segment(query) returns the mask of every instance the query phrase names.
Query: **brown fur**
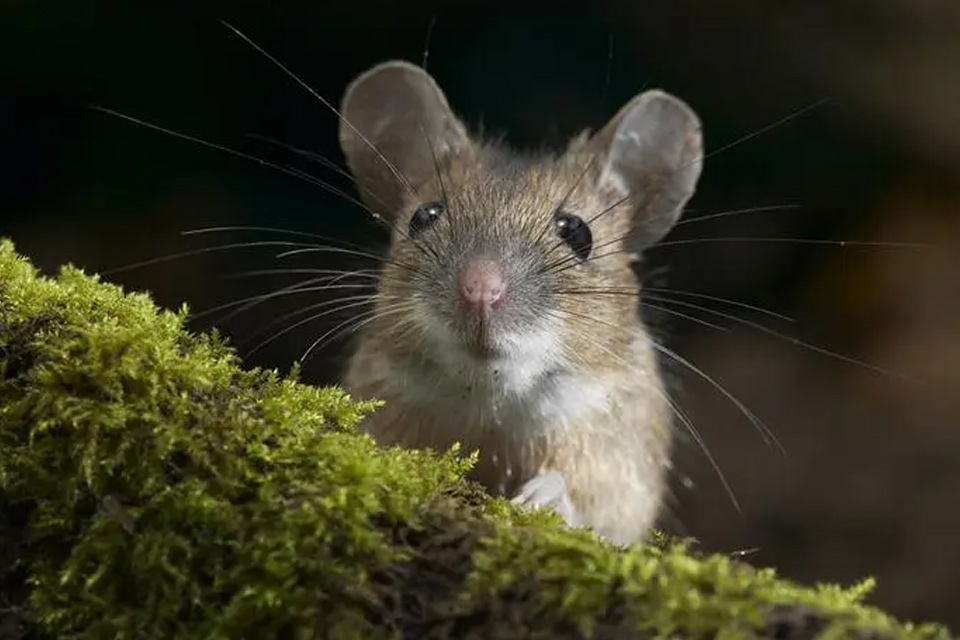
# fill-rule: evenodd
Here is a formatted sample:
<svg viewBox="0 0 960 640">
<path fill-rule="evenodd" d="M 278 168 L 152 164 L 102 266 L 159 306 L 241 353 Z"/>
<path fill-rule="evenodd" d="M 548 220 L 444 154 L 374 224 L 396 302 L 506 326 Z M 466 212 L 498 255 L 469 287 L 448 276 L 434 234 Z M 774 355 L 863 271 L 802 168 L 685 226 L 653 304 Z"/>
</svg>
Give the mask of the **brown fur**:
<svg viewBox="0 0 960 640">
<path fill-rule="evenodd" d="M 662 217 L 680 215 L 662 202 L 687 201 L 699 174 L 699 163 L 689 175 L 669 153 L 640 158 L 651 166 L 617 167 L 621 181 L 629 184 L 629 201 L 610 209 L 625 198 L 604 171 L 604 159 L 633 152 L 614 136 L 623 129 L 629 106 L 596 135 L 577 135 L 562 156 L 521 157 L 501 146 L 473 140 L 447 110 L 445 100 L 423 71 L 387 62 L 382 100 L 397 100 L 398 107 L 377 103 L 375 70 L 359 77 L 346 93 L 341 138 L 352 171 L 367 202 L 384 210 L 394 226 L 390 258 L 383 268 L 374 318 L 365 326 L 342 383 L 355 397 L 384 399 L 385 404 L 366 424 L 380 444 L 445 450 L 458 441 L 468 451 L 481 451 L 474 477 L 493 492 L 512 497 L 530 479 L 546 470 L 561 472 L 579 522 L 620 543 L 642 539 L 659 510 L 670 458 L 672 408 L 660 377 L 656 351 L 638 313 L 640 283 L 631 265 L 632 243 L 647 230 L 646 243 L 664 233 Z M 521 331 L 547 323 L 545 351 L 555 350 L 557 390 L 513 398 L 510 385 L 498 378 L 500 371 L 446 352 L 467 339 L 445 312 L 455 302 L 444 279 L 463 257 L 479 252 L 498 256 L 508 282 L 501 331 Z M 559 206 L 590 222 L 594 248 L 589 260 L 579 262 L 552 230 L 553 217 Z M 408 224 L 418 205 L 446 200 L 445 216 L 416 242 L 409 237 Z M 421 137 L 401 138 L 410 127 L 390 120 L 423 103 Z M 668 143 L 699 143 L 699 122 L 692 131 L 666 132 Z M 387 158 L 414 189 L 400 189 L 400 181 L 384 169 Z M 455 338 L 451 348 L 429 327 L 442 326 Z M 430 143 L 431 166 L 424 166 L 422 141 Z M 526 382 L 525 374 L 515 372 L 518 388 Z M 680 160 L 690 159 L 687 146 L 681 146 Z M 540 420 L 556 410 L 556 421 Z M 522 372 L 523 362 L 508 365 Z"/>
</svg>

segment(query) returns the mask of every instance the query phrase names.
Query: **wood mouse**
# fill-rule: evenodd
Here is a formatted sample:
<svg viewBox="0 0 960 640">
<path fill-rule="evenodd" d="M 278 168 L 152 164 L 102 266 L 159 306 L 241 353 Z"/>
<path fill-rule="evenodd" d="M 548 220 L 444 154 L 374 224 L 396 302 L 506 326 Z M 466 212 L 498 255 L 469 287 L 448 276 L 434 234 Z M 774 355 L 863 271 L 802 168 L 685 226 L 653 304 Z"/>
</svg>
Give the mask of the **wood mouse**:
<svg viewBox="0 0 960 640">
<path fill-rule="evenodd" d="M 458 441 L 465 451 L 480 450 L 473 477 L 491 491 L 533 508 L 555 508 L 569 525 L 587 527 L 618 545 L 643 541 L 660 510 L 670 461 L 674 409 L 661 378 L 657 349 L 639 313 L 640 280 L 633 267 L 638 255 L 672 229 L 695 190 L 702 169 L 703 145 L 700 119 L 684 101 L 657 89 L 639 93 L 598 131 L 581 133 L 559 154 L 520 153 L 499 142 L 472 135 L 450 106 L 441 88 L 424 69 L 402 60 L 374 66 L 351 81 L 342 98 L 339 141 L 363 201 L 392 226 L 390 253 L 382 268 L 373 314 L 360 331 L 341 383 L 355 398 L 380 398 L 386 403 L 367 420 L 366 427 L 379 444 L 445 450 Z"/>
</svg>

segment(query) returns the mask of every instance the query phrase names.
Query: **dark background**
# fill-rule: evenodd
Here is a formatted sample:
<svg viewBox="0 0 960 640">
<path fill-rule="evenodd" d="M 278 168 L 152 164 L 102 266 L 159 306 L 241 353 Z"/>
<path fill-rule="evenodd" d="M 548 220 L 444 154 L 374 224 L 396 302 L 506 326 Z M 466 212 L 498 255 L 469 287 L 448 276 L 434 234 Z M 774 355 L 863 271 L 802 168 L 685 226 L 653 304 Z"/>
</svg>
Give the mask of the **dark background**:
<svg viewBox="0 0 960 640">
<path fill-rule="evenodd" d="M 643 86 L 665 88 L 687 100 L 703 118 L 708 153 L 703 180 L 682 225 L 649 254 L 650 266 L 670 287 L 767 307 L 796 319 L 791 323 L 715 301 L 685 298 L 707 310 L 674 305 L 674 310 L 729 327 L 725 332 L 667 314 L 656 327 L 673 348 L 723 385 L 777 434 L 787 453 L 769 447 L 732 402 L 694 374 L 674 366 L 678 398 L 699 429 L 742 505 L 738 513 L 703 454 L 685 445 L 678 459 L 676 497 L 667 526 L 717 551 L 753 550 L 746 558 L 804 582 L 880 579 L 872 601 L 905 618 L 944 621 L 960 629 L 960 406 L 960 182 L 960 5 L 948 0 L 807 1 L 700 3 L 691 0 L 523 3 L 252 2 L 186 3 L 29 2 L 5 0 L 0 8 L 0 232 L 47 272 L 68 261 L 99 273 L 155 257 L 218 244 L 298 238 L 241 232 L 184 237 L 180 231 L 219 225 L 262 225 L 311 232 L 381 248 L 384 234 L 345 200 L 282 173 L 87 109 L 94 103 L 284 164 L 293 164 L 346 189 L 349 183 L 321 166 L 247 136 L 249 132 L 277 138 L 340 162 L 334 114 L 216 21 L 227 18 L 336 104 L 349 79 L 373 63 L 396 57 L 422 62 L 425 37 L 434 18 L 428 66 L 467 121 L 503 133 L 516 145 L 557 145 L 584 126 L 598 127 Z M 297 278 L 235 275 L 246 270 L 300 266 L 347 266 L 343 258 L 274 260 L 275 246 L 215 251 L 106 275 L 132 289 L 148 290 L 166 307 L 187 302 L 196 311 L 289 284 Z M 227 322 L 209 315 L 197 327 L 219 326 L 242 346 L 254 346 L 264 325 L 305 300 L 277 300 Z M 285 368 L 332 319 L 290 333 L 249 357 L 249 363 Z M 342 343 L 307 363 L 310 381 L 332 381 Z M 919 385 L 807 348 L 795 339 L 923 381 Z M 924 247 L 815 244 L 810 239 L 924 243 Z M 794 207 L 694 221 L 698 216 L 773 204 Z M 710 310 L 766 325 L 788 337 L 782 340 Z M 770 129 L 764 128 L 825 98 L 830 101 Z M 735 240 L 746 237 L 783 239 L 776 242 Z"/>
</svg>

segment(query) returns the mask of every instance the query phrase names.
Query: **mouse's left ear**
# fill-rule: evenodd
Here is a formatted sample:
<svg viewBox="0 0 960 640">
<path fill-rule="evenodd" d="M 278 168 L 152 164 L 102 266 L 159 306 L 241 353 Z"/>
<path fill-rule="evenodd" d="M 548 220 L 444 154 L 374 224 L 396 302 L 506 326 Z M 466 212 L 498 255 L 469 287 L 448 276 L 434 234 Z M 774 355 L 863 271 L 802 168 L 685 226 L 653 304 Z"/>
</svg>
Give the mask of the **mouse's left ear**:
<svg viewBox="0 0 960 640">
<path fill-rule="evenodd" d="M 591 150 L 598 153 L 599 171 L 598 186 L 608 205 L 631 211 L 632 229 L 628 243 L 632 251 L 639 252 L 658 241 L 674 227 L 687 202 L 693 195 L 702 170 L 703 146 L 700 118 L 685 102 L 661 90 L 649 90 L 638 95 L 622 108 L 590 141 Z"/>
</svg>

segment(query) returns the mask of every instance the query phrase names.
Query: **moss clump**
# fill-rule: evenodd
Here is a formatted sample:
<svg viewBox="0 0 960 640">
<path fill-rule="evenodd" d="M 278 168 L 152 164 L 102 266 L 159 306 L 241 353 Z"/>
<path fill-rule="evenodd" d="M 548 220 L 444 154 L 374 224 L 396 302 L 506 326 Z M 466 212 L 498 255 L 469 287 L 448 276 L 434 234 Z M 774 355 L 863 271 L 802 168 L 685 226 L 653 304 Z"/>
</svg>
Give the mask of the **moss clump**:
<svg viewBox="0 0 960 640">
<path fill-rule="evenodd" d="M 948 638 L 941 628 L 906 626 L 860 603 L 865 589 L 803 588 L 720 556 L 698 558 L 679 545 L 664 541 L 626 552 L 601 543 L 585 532 L 564 530 L 552 516 L 523 513 L 486 496 L 461 478 L 469 463 L 458 455 L 379 449 L 353 427 L 377 405 L 355 403 L 338 389 L 315 389 L 271 372 L 243 370 L 235 354 L 215 335 L 195 335 L 184 330 L 185 313 L 160 312 L 146 295 L 130 295 L 69 267 L 54 280 L 39 277 L 8 241 L 0 243 L 0 636 L 56 638 L 631 638 L 635 637 Z"/>
</svg>

